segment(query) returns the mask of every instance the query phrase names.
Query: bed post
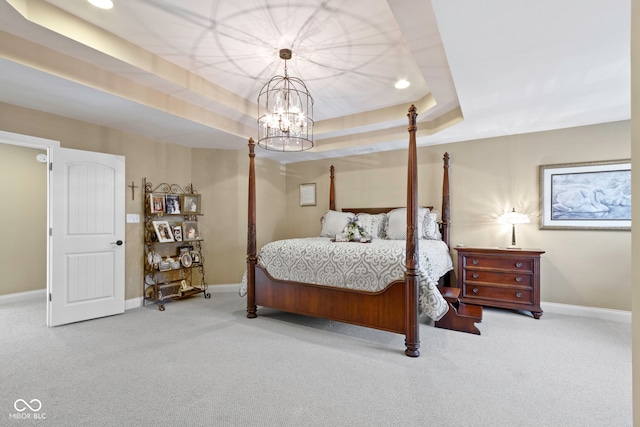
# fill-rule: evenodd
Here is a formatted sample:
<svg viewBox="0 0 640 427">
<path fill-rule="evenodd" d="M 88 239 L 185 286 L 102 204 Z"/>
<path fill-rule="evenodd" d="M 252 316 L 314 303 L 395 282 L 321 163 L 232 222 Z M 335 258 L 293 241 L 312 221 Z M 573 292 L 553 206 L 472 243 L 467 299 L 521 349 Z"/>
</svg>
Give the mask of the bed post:
<svg viewBox="0 0 640 427">
<path fill-rule="evenodd" d="M 257 309 L 255 302 L 255 266 L 257 261 L 256 240 L 256 201 L 255 178 L 255 166 L 254 161 L 255 155 L 254 151 L 255 147 L 254 139 L 250 138 L 248 143 L 249 149 L 249 176 L 248 199 L 248 224 L 247 247 L 247 318 L 253 318 L 258 317 L 256 313 Z"/>
<path fill-rule="evenodd" d="M 450 243 L 449 238 L 450 205 L 449 171 L 449 156 L 448 152 L 445 152 L 443 158 L 443 183 L 442 206 L 442 217 L 441 232 L 443 241 L 449 246 Z"/>
<path fill-rule="evenodd" d="M 443 158 L 443 181 L 442 204 L 441 232 L 443 240 L 449 248 L 450 246 L 450 236 L 449 232 L 450 218 L 450 198 L 449 175 L 449 156 L 448 152 L 445 152 Z M 443 286 L 449 287 L 451 283 L 451 272 L 449 272 L 443 277 L 442 282 Z"/>
<path fill-rule="evenodd" d="M 331 165 L 330 168 L 330 178 L 329 205 L 329 209 L 332 210 L 336 210 L 335 207 L 335 197 L 334 176 L 334 170 L 335 170 L 333 165 Z"/>
<path fill-rule="evenodd" d="M 405 306 L 406 311 L 405 328 L 405 355 L 412 357 L 418 357 L 420 344 L 419 339 L 418 306 L 418 265 L 419 255 L 417 226 L 418 212 L 417 165 L 417 153 L 415 132 L 417 128 L 416 121 L 417 114 L 415 105 L 411 105 L 408 116 L 409 120 L 408 130 L 409 134 L 407 187 L 407 205 L 406 254 L 405 293 L 406 297 Z"/>
</svg>

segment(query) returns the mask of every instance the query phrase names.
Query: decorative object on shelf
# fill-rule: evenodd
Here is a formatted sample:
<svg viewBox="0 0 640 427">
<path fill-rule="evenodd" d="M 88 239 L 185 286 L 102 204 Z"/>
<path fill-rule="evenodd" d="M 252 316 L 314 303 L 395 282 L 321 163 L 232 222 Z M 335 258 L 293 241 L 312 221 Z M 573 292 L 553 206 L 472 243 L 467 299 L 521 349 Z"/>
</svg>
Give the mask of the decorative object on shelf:
<svg viewBox="0 0 640 427">
<path fill-rule="evenodd" d="M 156 266 L 162 261 L 162 257 L 157 253 L 152 251 L 148 253 L 147 259 L 150 266 Z"/>
<path fill-rule="evenodd" d="M 180 263 L 185 267 L 189 267 L 191 266 L 193 261 L 191 256 L 189 252 L 183 252 L 180 257 Z"/>
<path fill-rule="evenodd" d="M 503 223 L 507 223 L 512 225 L 512 238 L 511 245 L 507 248 L 514 249 L 519 249 L 516 245 L 516 240 L 515 225 L 517 224 L 530 223 L 529 216 L 525 214 L 516 212 L 514 207 L 512 211 L 504 214 L 499 217 L 499 221 Z"/>
<path fill-rule="evenodd" d="M 169 225 L 168 221 L 153 221 L 153 225 L 156 233 L 157 238 L 160 243 L 171 242 L 175 241 Z"/>
<path fill-rule="evenodd" d="M 149 198 L 150 206 L 150 212 L 153 213 L 164 213 L 165 211 L 165 201 L 164 194 L 150 194 Z"/>
<path fill-rule="evenodd" d="M 165 197 L 165 209 L 167 214 L 181 214 L 180 205 L 180 196 L 176 194 L 167 194 Z"/>
<path fill-rule="evenodd" d="M 178 225 L 176 225 L 172 226 L 172 230 L 175 241 L 182 241 L 182 225 L 180 224 Z"/>
<path fill-rule="evenodd" d="M 539 166 L 540 218 L 540 229 L 568 230 L 572 229 L 618 231 L 631 231 L 631 163 L 629 159 L 620 160 L 544 165 Z"/>
<path fill-rule="evenodd" d="M 284 60 L 284 76 L 273 76 L 262 88 L 258 97 L 258 146 L 268 150 L 286 152 L 294 152 L 307 150 L 313 148 L 314 144 L 313 139 L 313 100 L 305 84 L 301 79 L 289 76 L 287 72 L 287 61 L 292 58 L 292 51 L 288 49 L 280 49 L 279 54 L 280 58 Z"/>
<path fill-rule="evenodd" d="M 196 194 L 186 194 L 182 196 L 182 201 L 183 213 L 188 214 L 200 214 L 201 210 L 200 195 Z"/>
<path fill-rule="evenodd" d="M 190 185 L 183 187 L 176 184 L 163 183 L 155 187 L 143 178 L 144 196 L 143 200 L 144 216 L 144 250 L 146 255 L 143 285 L 144 304 L 154 303 L 160 311 L 165 311 L 165 301 L 186 298 L 201 293 L 208 299 L 212 296 L 207 290 L 204 269 L 204 259 L 201 255 L 203 240 L 199 233 L 198 220 L 200 213 L 201 198 Z M 191 241 L 185 243 L 186 235 Z"/>
<path fill-rule="evenodd" d="M 182 223 L 183 231 L 183 241 L 195 240 L 199 239 L 198 223 L 194 221 L 190 221 Z"/>
</svg>

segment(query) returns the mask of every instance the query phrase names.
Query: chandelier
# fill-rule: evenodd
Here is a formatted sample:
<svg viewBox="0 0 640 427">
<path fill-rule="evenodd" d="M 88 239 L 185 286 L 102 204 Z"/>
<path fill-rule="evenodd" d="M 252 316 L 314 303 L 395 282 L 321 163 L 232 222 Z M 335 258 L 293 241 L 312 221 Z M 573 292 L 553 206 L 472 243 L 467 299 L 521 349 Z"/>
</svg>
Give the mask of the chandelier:
<svg viewBox="0 0 640 427">
<path fill-rule="evenodd" d="M 291 59 L 293 53 L 288 49 L 281 49 L 278 56 L 285 61 L 284 76 L 275 76 L 262 87 L 258 97 L 258 146 L 268 150 L 285 152 L 304 151 L 314 147 L 313 136 L 313 100 L 305 84 L 301 79 L 294 77 L 289 77 L 287 73 L 287 60 Z"/>
</svg>

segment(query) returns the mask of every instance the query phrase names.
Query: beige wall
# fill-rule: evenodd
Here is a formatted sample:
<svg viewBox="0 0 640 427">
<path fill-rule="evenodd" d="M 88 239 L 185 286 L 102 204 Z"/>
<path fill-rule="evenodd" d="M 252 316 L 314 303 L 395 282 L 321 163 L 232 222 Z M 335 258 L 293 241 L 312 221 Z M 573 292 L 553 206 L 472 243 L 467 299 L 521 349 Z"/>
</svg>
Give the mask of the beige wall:
<svg viewBox="0 0 640 427">
<path fill-rule="evenodd" d="M 36 161 L 36 155 L 46 151 L 42 150 L 0 143 L 0 182 L 3 188 L 0 221 L 2 232 L 2 242 L 0 246 L 0 269 L 3 273 L 0 282 L 0 295 L 37 290 L 46 287 L 46 247 L 47 207 L 46 203 L 47 165 Z"/>
<path fill-rule="evenodd" d="M 201 219 L 201 233 L 205 239 L 203 254 L 207 262 L 205 273 L 207 284 L 240 283 L 246 262 L 246 213 L 248 162 L 247 150 L 232 151 L 220 150 L 197 150 L 178 145 L 160 143 L 132 134 L 35 111 L 0 103 L 0 130 L 60 141 L 61 147 L 123 155 L 126 159 L 126 183 L 137 185 L 134 201 L 131 197 L 131 188 L 126 190 L 126 213 L 143 214 L 142 180 L 146 177 L 155 187 L 163 182 L 185 186 L 192 183 L 203 198 L 203 215 Z M 282 165 L 268 160 L 258 160 L 258 205 L 271 207 L 258 215 L 258 243 L 283 237 L 285 179 Z M 126 299 L 142 296 L 143 270 L 143 243 L 142 224 L 126 224 Z M 7 272 L 16 276 L 10 288 L 3 283 L 0 293 L 11 293 L 44 288 L 46 240 L 42 240 L 35 254 L 42 253 L 39 261 L 29 261 L 39 265 L 28 269 L 4 268 L 4 277 L 8 279 Z M 2 247 L 11 249 L 23 244 L 24 240 L 10 239 L 13 243 Z M 36 285 L 29 275 L 37 270 L 42 279 Z M 10 174 L 4 182 L 16 182 L 14 175 Z M 11 209 L 24 221 L 23 212 Z M 46 204 L 46 197 L 43 193 L 41 202 Z M 1 218 L 9 217 L 6 211 Z M 46 181 L 46 171 L 42 178 Z"/>
<path fill-rule="evenodd" d="M 426 147 L 418 149 L 420 205 L 433 205 L 440 211 L 442 176 L 442 155 L 447 150 L 451 156 L 451 244 L 471 246 L 507 246 L 511 240 L 511 227 L 497 222 L 497 216 L 513 207 L 530 215 L 533 223 L 517 227 L 518 245 L 546 250 L 541 263 L 541 297 L 543 301 L 631 311 L 631 282 L 629 274 L 631 263 L 631 233 L 618 231 L 593 231 L 539 230 L 538 225 L 538 165 L 630 158 L 630 121 L 619 122 L 561 130 Z M 406 150 L 388 152 L 293 164 L 287 165 L 287 196 L 290 236 L 317 236 L 320 228 L 318 220 L 328 208 L 329 165 L 336 167 L 336 190 L 337 208 L 371 206 L 404 206 L 406 196 Z M 299 183 L 316 182 L 318 189 L 318 207 L 298 207 Z"/>
<path fill-rule="evenodd" d="M 546 251 L 541 265 L 543 301 L 625 310 L 631 310 L 630 295 L 631 236 L 629 232 L 538 230 L 538 165 L 626 158 L 630 158 L 630 122 L 625 121 L 570 129 L 419 148 L 419 182 L 420 204 L 440 206 L 442 170 L 442 155 L 446 149 L 451 155 L 451 245 L 506 246 L 510 241 L 510 228 L 495 221 L 499 214 L 513 207 L 532 216 L 533 223 L 518 227 L 518 243 L 527 247 L 538 247 Z M 246 149 L 235 151 L 196 149 L 161 143 L 110 129 L 16 107 L 0 104 L 0 129 L 59 141 L 65 147 L 125 155 L 127 182 L 141 186 L 144 176 L 155 185 L 163 182 L 193 185 L 203 196 L 201 231 L 206 240 L 203 252 L 207 262 L 206 279 L 209 284 L 238 283 L 244 272 L 246 257 L 246 220 L 248 159 Z M 283 165 L 265 159 L 256 159 L 258 204 L 257 227 L 258 247 L 267 241 L 280 238 L 318 235 L 320 228 L 320 218 L 328 208 L 329 165 L 335 164 L 337 207 L 380 206 L 401 206 L 405 204 L 406 178 L 406 149 L 381 153 Z M 127 224 L 126 298 L 140 297 L 142 285 L 142 225 Z M 317 183 L 317 206 L 299 207 L 299 183 Z M 127 188 L 127 213 L 142 213 L 141 188 L 137 188 L 135 202 Z"/>
</svg>

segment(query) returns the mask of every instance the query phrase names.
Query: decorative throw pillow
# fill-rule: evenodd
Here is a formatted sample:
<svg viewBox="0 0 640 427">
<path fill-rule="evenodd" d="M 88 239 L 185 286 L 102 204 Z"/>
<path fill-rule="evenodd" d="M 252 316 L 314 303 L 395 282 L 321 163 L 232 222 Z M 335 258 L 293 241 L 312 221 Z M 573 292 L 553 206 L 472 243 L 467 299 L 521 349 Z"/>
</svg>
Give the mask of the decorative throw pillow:
<svg viewBox="0 0 640 427">
<path fill-rule="evenodd" d="M 329 210 L 325 214 L 322 218 L 321 221 L 322 226 L 320 236 L 323 237 L 334 237 L 338 234 L 342 232 L 348 223 L 350 219 L 355 217 L 354 213 L 345 212 L 341 212 Z"/>
<path fill-rule="evenodd" d="M 439 229 L 439 225 L 437 221 L 437 213 L 431 212 L 425 216 L 424 229 L 424 238 L 431 240 L 442 240 L 442 236 Z"/>
<path fill-rule="evenodd" d="M 384 238 L 382 233 L 384 226 L 386 218 L 386 214 L 376 214 L 360 213 L 356 215 L 357 223 L 363 228 L 366 233 L 366 237 L 374 239 Z"/>
<path fill-rule="evenodd" d="M 388 213 L 387 218 L 386 238 L 392 240 L 406 240 L 406 208 L 399 208 L 393 210 Z M 418 216 L 417 231 L 419 238 L 424 238 L 425 219 L 430 210 L 426 208 L 418 208 Z"/>
</svg>

